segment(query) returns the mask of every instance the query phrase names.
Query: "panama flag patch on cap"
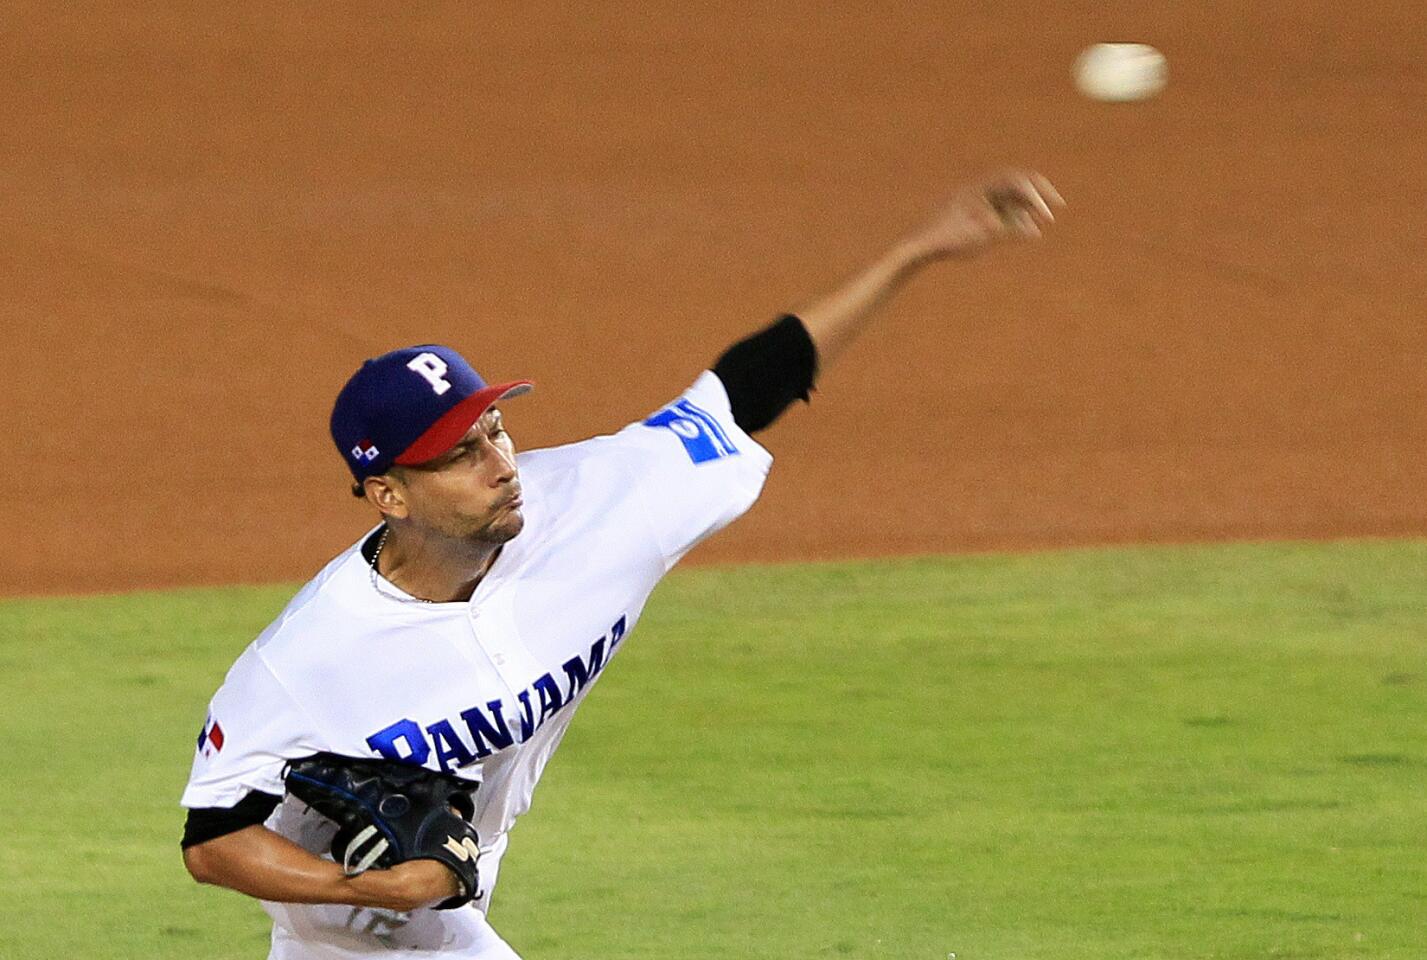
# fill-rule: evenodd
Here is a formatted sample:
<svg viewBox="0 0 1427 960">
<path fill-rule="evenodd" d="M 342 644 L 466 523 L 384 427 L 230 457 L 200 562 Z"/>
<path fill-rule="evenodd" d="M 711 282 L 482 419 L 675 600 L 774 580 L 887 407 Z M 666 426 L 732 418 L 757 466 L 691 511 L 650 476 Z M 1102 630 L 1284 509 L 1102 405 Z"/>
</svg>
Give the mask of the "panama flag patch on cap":
<svg viewBox="0 0 1427 960">
<path fill-rule="evenodd" d="M 197 748 L 201 755 L 207 758 L 221 751 L 224 741 L 224 735 L 221 727 L 217 721 L 210 716 L 206 718 L 204 726 L 197 739 Z"/>
</svg>

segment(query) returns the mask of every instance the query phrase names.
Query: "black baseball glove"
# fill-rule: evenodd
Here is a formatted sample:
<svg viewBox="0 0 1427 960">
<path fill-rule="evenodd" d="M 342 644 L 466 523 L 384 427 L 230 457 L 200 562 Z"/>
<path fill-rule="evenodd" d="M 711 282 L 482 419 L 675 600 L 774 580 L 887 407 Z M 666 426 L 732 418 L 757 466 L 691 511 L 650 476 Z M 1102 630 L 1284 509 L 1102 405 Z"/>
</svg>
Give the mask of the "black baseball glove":
<svg viewBox="0 0 1427 960">
<path fill-rule="evenodd" d="M 469 903 L 477 893 L 478 836 L 469 821 L 474 817 L 474 791 L 478 785 L 453 776 L 398 762 L 353 758 L 325 752 L 288 762 L 282 773 L 288 792 L 339 825 L 332 844 L 332 855 L 350 877 L 371 868 L 387 868 L 411 859 L 435 859 L 447 865 L 457 876 L 461 888 L 459 894 L 438 904 L 435 909 L 451 909 Z"/>
</svg>

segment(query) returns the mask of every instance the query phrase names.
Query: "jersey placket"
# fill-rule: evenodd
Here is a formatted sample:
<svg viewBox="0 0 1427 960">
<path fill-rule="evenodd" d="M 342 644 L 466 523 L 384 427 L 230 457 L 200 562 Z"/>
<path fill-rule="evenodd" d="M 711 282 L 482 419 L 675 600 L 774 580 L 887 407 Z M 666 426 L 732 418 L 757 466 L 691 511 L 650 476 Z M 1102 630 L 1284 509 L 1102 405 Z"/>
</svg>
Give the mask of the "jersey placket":
<svg viewBox="0 0 1427 960">
<path fill-rule="evenodd" d="M 521 640 L 514 612 L 514 597 L 504 582 L 487 580 L 479 586 L 467 607 L 467 621 L 473 640 L 503 682 L 505 689 L 502 704 L 507 720 L 513 730 L 519 729 L 520 709 L 518 697 L 542 671 L 539 665 Z"/>
</svg>

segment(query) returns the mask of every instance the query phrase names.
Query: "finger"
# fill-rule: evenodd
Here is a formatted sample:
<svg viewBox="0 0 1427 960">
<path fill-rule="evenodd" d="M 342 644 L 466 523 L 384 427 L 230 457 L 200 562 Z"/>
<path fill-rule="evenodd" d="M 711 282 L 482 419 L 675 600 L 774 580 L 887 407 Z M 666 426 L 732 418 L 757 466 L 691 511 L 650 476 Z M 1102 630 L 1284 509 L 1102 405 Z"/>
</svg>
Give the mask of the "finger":
<svg viewBox="0 0 1427 960">
<path fill-rule="evenodd" d="M 1045 199 L 1041 197 L 1031 180 L 1027 177 L 1020 178 L 992 186 L 987 191 L 987 200 L 1004 220 L 1013 216 L 1016 211 L 1030 210 L 1049 222 L 1055 219 Z"/>
<path fill-rule="evenodd" d="M 1001 228 L 1022 234 L 1040 235 L 1036 214 L 1046 217 L 1047 221 L 1053 219 L 1041 199 L 1033 194 L 1026 194 L 1018 190 L 1013 192 L 1006 192 L 989 199 L 989 205 L 999 219 Z"/>
<path fill-rule="evenodd" d="M 1036 173 L 1026 173 L 1017 178 L 1016 185 L 1020 194 L 1031 205 L 1034 210 L 1048 221 L 1055 221 L 1056 215 L 1050 209 L 1050 204 L 1046 201 L 1059 196 L 1056 192 L 1056 188 L 1050 186 L 1050 181 Z M 1050 187 L 1049 193 L 1041 187 Z"/>
<path fill-rule="evenodd" d="M 1019 197 L 1037 213 L 1048 221 L 1054 221 L 1054 216 L 1045 196 L 1043 196 L 1032 174 L 1027 174 L 1019 177 L 1015 185 Z"/>
<path fill-rule="evenodd" d="M 1047 177 L 1039 173 L 1032 173 L 1031 177 L 1039 193 L 1046 198 L 1055 206 L 1064 207 L 1066 202 L 1058 190 Z"/>
<path fill-rule="evenodd" d="M 988 189 L 1025 198 L 1047 221 L 1054 221 L 1053 207 L 1064 207 L 1066 203 L 1062 195 L 1047 177 L 1035 171 L 1027 170 L 1010 170 L 991 180 Z"/>
</svg>

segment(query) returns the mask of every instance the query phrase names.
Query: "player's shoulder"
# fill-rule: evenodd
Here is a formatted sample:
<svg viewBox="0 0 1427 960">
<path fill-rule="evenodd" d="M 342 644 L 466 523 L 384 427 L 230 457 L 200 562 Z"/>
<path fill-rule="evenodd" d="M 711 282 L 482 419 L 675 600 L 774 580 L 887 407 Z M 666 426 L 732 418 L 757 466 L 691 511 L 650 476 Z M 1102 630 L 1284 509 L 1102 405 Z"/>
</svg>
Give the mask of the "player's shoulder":
<svg viewBox="0 0 1427 960">
<path fill-rule="evenodd" d="M 326 564 L 314 577 L 304 584 L 253 642 L 252 647 L 266 662 L 279 661 L 293 646 L 308 646 L 326 636 L 329 645 L 359 642 L 360 635 L 379 628 L 380 617 L 372 616 L 378 610 L 371 602 L 368 564 L 361 552 L 362 544 L 380 527 L 370 530 Z"/>
<path fill-rule="evenodd" d="M 616 435 L 602 435 L 571 443 L 525 451 L 516 457 L 526 503 L 526 529 L 512 542 L 526 545 L 571 533 L 583 526 L 576 521 L 583 515 L 610 514 L 615 505 L 627 497 L 629 488 L 628 464 L 620 454 Z"/>
<path fill-rule="evenodd" d="M 761 456 L 767 453 L 735 424 L 725 387 L 714 372 L 705 371 L 681 394 L 652 413 L 611 433 L 564 445 L 533 450 L 521 454 L 518 459 L 523 476 L 546 478 L 581 471 L 603 471 L 616 475 L 626 475 L 647 454 L 678 452 L 694 464 L 737 455 L 746 450 Z"/>
</svg>

